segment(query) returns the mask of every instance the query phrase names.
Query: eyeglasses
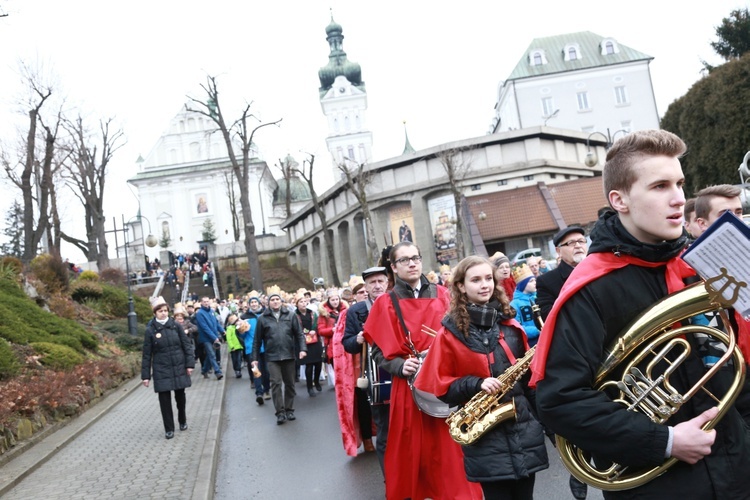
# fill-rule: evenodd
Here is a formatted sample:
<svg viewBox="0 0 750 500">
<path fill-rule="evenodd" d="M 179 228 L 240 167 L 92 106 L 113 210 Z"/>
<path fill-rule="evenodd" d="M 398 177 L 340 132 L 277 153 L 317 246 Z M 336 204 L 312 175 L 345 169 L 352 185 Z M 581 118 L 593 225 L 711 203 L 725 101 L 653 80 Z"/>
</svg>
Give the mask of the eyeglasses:
<svg viewBox="0 0 750 500">
<path fill-rule="evenodd" d="M 416 264 L 422 261 L 422 256 L 418 255 L 410 257 L 403 257 L 394 261 L 397 264 L 408 265 L 410 261 Z"/>
<path fill-rule="evenodd" d="M 559 247 L 571 247 L 576 245 L 581 246 L 585 246 L 588 242 L 584 239 L 579 239 L 575 240 L 571 240 L 565 243 L 562 243 L 557 246 Z"/>
<path fill-rule="evenodd" d="M 367 293 L 367 291 L 363 289 L 356 291 L 357 294 L 363 294 Z"/>
</svg>

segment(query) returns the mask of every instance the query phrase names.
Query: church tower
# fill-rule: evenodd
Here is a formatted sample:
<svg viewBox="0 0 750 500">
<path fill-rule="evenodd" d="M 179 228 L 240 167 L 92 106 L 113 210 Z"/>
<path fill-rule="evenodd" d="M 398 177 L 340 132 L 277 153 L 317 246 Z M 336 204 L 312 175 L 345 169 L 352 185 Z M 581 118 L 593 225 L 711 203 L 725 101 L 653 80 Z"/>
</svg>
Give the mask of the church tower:
<svg viewBox="0 0 750 500">
<path fill-rule="evenodd" d="M 320 87 L 319 91 L 322 110 L 328 121 L 329 132 L 326 141 L 331 156 L 335 179 L 342 175 L 337 165 L 346 165 L 350 168 L 358 164 L 372 162 L 372 133 L 367 129 L 366 120 L 367 96 L 364 83 L 361 77 L 361 69 L 359 64 L 349 61 L 343 49 L 343 40 L 342 27 L 332 19 L 326 29 L 327 40 L 330 46 L 329 63 L 319 70 Z"/>
</svg>

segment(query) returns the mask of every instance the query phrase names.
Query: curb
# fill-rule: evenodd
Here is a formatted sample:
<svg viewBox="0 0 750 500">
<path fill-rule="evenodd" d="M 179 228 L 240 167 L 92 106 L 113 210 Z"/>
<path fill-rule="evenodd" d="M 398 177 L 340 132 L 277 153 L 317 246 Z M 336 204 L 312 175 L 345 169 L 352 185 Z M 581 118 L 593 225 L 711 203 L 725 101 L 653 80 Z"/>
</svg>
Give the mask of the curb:
<svg viewBox="0 0 750 500">
<path fill-rule="evenodd" d="M 140 386 L 141 382 L 138 376 L 103 398 L 95 405 L 76 417 L 60 428 L 55 430 L 35 444 L 5 464 L 0 471 L 0 498 L 37 468 L 45 463 L 74 439 L 112 409 L 118 403 Z"/>
</svg>

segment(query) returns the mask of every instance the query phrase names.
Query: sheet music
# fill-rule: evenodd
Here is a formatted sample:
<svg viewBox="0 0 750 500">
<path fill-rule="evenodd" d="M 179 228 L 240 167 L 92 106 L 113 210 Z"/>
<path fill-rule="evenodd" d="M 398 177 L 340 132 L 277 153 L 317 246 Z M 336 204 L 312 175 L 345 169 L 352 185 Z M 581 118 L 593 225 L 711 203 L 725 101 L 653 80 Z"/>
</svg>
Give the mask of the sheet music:
<svg viewBox="0 0 750 500">
<path fill-rule="evenodd" d="M 745 225 L 735 216 L 727 213 L 714 223 L 708 231 L 697 240 L 683 256 L 684 260 L 695 269 L 704 279 L 708 280 L 722 274 L 721 267 L 725 268 L 730 278 L 722 278 L 714 282 L 712 286 L 715 290 L 720 291 L 725 299 L 730 300 L 737 294 L 737 298 L 733 306 L 744 317 L 750 316 L 750 236 Z"/>
</svg>

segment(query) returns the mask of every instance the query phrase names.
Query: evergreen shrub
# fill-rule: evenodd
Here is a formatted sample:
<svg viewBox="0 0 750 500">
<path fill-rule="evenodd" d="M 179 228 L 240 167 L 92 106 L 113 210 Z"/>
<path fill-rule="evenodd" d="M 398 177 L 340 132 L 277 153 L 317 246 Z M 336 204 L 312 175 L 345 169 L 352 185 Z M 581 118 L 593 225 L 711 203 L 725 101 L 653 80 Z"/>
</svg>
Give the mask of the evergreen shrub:
<svg viewBox="0 0 750 500">
<path fill-rule="evenodd" d="M 30 266 L 31 270 L 38 280 L 42 283 L 49 294 L 68 290 L 69 280 L 69 268 L 60 258 L 49 254 L 43 254 L 37 256 L 31 261 Z"/>
<path fill-rule="evenodd" d="M 44 365 L 54 369 L 69 370 L 85 361 L 85 357 L 68 346 L 46 342 L 34 342 L 31 345 L 37 353 L 42 355 L 40 362 Z"/>
<path fill-rule="evenodd" d="M 4 339 L 0 338 L 0 380 L 12 377 L 18 374 L 20 370 L 20 363 L 12 350 L 10 344 Z"/>
</svg>

